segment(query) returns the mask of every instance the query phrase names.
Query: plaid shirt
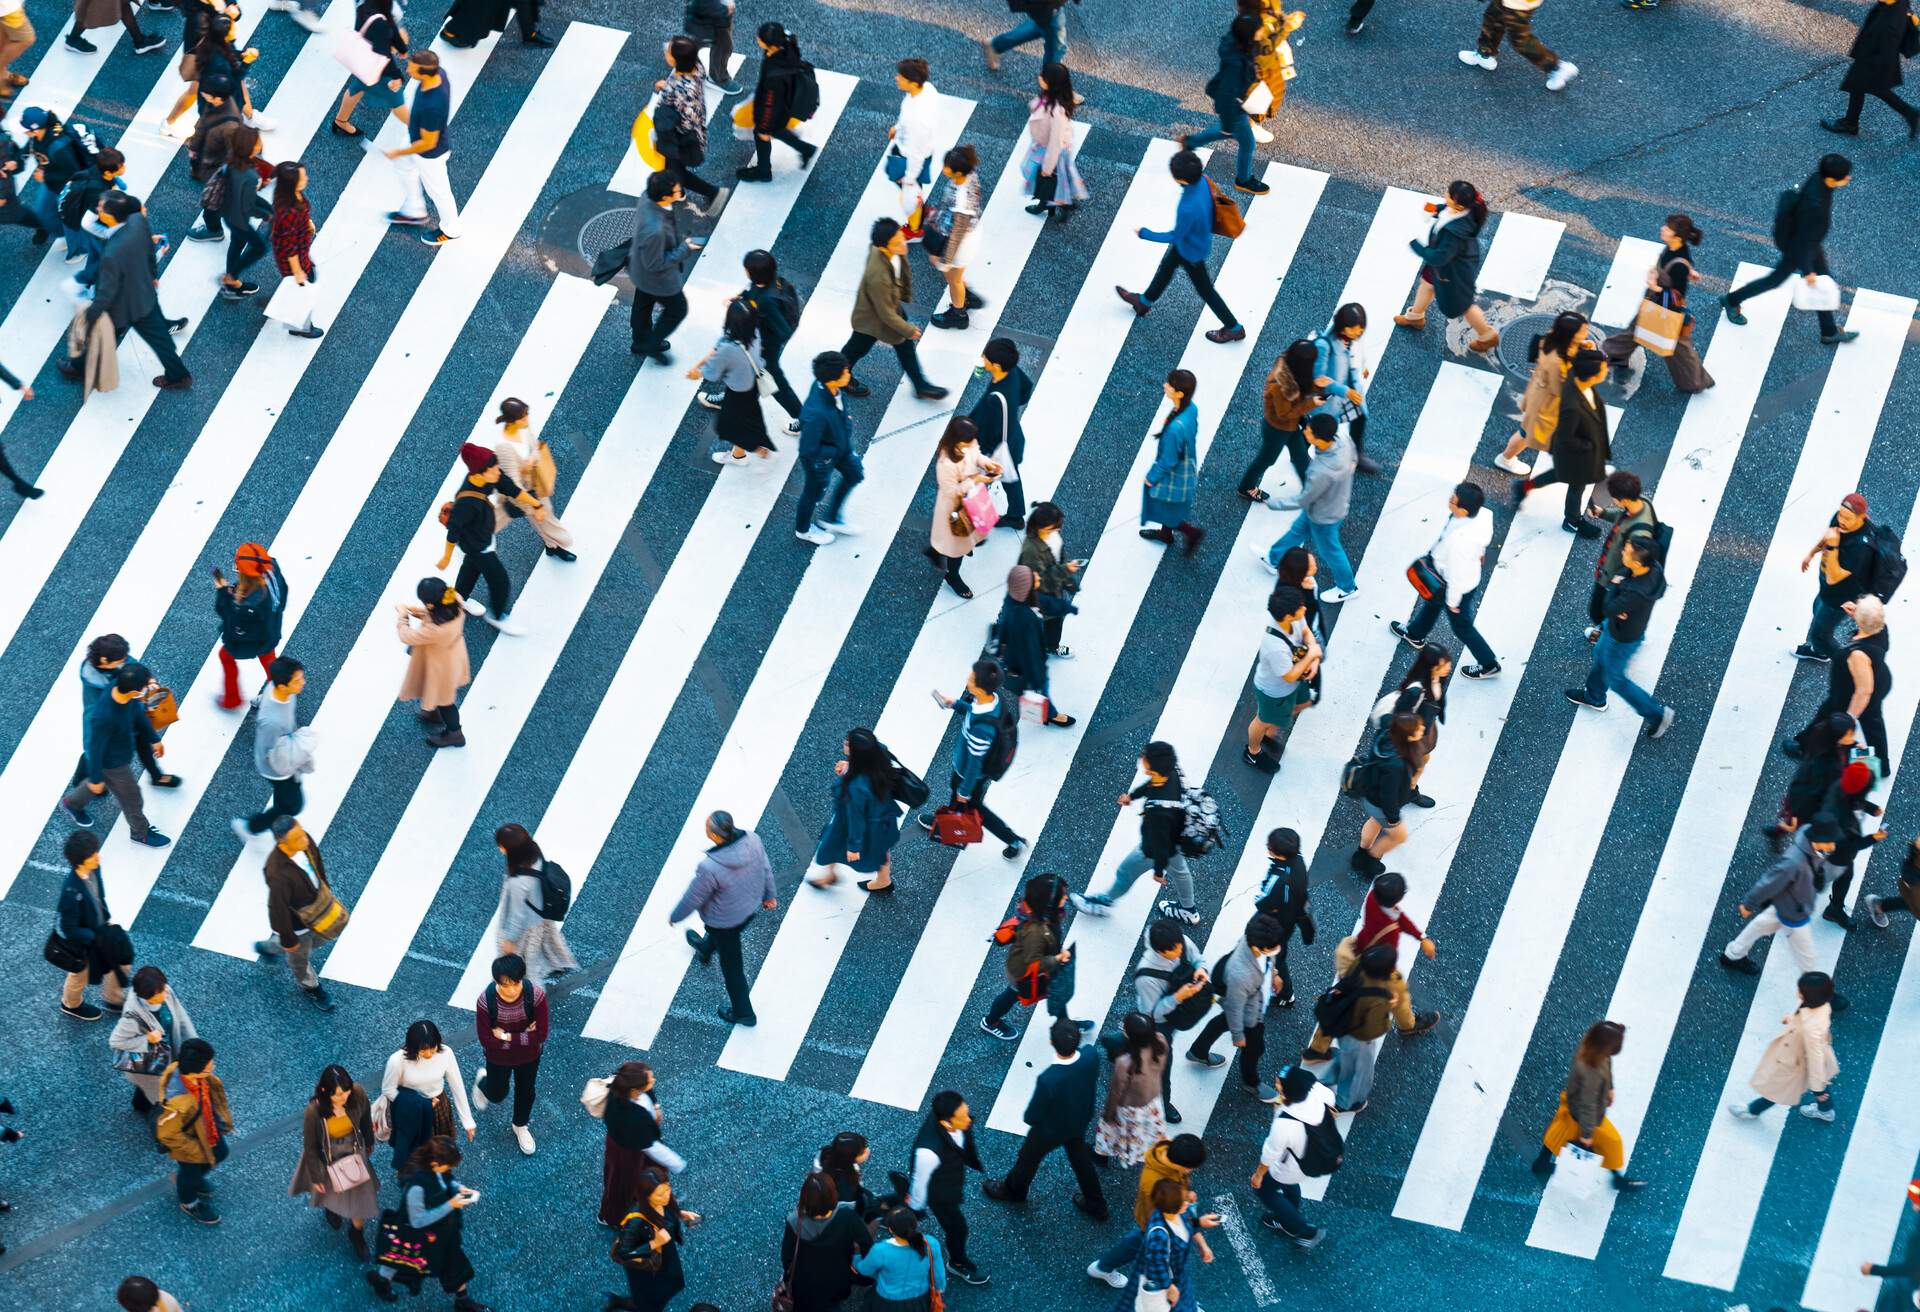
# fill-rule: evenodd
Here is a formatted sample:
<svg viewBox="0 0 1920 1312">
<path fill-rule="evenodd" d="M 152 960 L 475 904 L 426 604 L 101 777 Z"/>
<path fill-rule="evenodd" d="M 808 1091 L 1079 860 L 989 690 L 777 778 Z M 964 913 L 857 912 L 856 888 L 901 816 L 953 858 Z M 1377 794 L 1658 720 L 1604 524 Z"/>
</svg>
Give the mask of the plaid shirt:
<svg viewBox="0 0 1920 1312">
<path fill-rule="evenodd" d="M 310 254 L 313 231 L 309 203 L 304 198 L 294 203 L 277 207 L 272 212 L 270 231 L 271 243 L 276 264 L 281 274 L 291 276 L 291 259 L 298 257 L 303 268 L 311 272 L 313 267 Z"/>
<path fill-rule="evenodd" d="M 1190 1205 L 1181 1215 L 1190 1237 L 1183 1239 L 1173 1232 L 1162 1214 L 1155 1213 L 1146 1225 L 1137 1265 L 1142 1289 L 1158 1291 L 1182 1282 L 1193 1235 L 1199 1232 L 1198 1216 Z"/>
</svg>

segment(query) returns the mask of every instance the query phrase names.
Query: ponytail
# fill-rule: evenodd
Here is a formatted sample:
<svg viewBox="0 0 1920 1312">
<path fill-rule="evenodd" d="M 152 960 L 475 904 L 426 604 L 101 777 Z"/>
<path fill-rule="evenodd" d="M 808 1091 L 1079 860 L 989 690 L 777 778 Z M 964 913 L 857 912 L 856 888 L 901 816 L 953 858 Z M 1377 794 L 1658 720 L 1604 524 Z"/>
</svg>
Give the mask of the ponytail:
<svg viewBox="0 0 1920 1312">
<path fill-rule="evenodd" d="M 889 1212 L 885 1220 L 886 1227 L 894 1236 L 904 1241 L 918 1256 L 925 1258 L 929 1256 L 928 1241 L 921 1232 L 916 1215 L 909 1209 L 902 1207 Z"/>
<path fill-rule="evenodd" d="M 1472 216 L 1476 226 L 1484 226 L 1489 216 L 1489 208 L 1485 199 L 1473 184 L 1462 180 L 1457 180 L 1449 184 L 1447 195 L 1450 201 L 1468 211 Z"/>
</svg>

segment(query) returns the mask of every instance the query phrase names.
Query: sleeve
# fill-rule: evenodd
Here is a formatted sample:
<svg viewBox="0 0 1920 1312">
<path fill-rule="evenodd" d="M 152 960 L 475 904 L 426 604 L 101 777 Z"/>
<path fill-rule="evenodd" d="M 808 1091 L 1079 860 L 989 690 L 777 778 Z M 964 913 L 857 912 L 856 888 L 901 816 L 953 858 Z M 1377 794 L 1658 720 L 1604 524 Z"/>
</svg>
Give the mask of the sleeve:
<svg viewBox="0 0 1920 1312">
<path fill-rule="evenodd" d="M 1071 121 L 1065 111 L 1057 106 L 1050 106 L 1045 117 L 1046 129 L 1046 139 L 1040 167 L 1042 172 L 1051 174 L 1056 170 L 1060 156 L 1068 142 L 1071 131 Z"/>
<path fill-rule="evenodd" d="M 390 1102 L 397 1093 L 400 1086 L 400 1076 L 403 1068 L 404 1056 L 403 1051 L 396 1051 L 389 1058 L 384 1069 L 381 1083 L 380 1096 L 387 1098 Z"/>
<path fill-rule="evenodd" d="M 669 924 L 674 925 L 696 913 L 705 905 L 712 891 L 712 882 L 703 866 L 697 870 L 695 876 L 670 913 Z"/>
<path fill-rule="evenodd" d="M 414 1184 L 407 1189 L 405 1199 L 409 1225 L 415 1229 L 426 1229 L 453 1211 L 451 1200 L 429 1209 L 425 1204 L 424 1187 Z"/>
<path fill-rule="evenodd" d="M 474 1007 L 477 1038 L 485 1054 L 491 1054 L 501 1046 L 489 1030 L 486 1003 L 486 993 L 484 989 Z"/>
<path fill-rule="evenodd" d="M 130 998 L 128 1006 L 124 1009 L 109 1036 L 109 1047 L 116 1051 L 135 1053 L 143 1052 L 148 1046 L 145 1039 L 145 1022 L 136 1014 Z"/>
<path fill-rule="evenodd" d="M 517 945 L 536 917 L 520 875 L 507 877 L 503 884 L 499 912 L 499 938 Z"/>
<path fill-rule="evenodd" d="M 456 1115 L 463 1129 L 472 1130 L 475 1125 L 465 1086 L 456 1058 L 450 1049 L 442 1048 L 440 1056 Z"/>
<path fill-rule="evenodd" d="M 533 1020 L 519 1038 L 523 1047 L 537 1048 L 545 1044 L 550 1031 L 550 1013 L 548 996 L 544 990 L 533 987 Z"/>
<path fill-rule="evenodd" d="M 987 724 L 984 728 L 976 726 L 975 717 L 968 715 L 962 722 L 962 758 L 960 763 L 958 792 L 971 798 L 979 782 L 984 766 L 984 760 L 998 729 L 997 721 Z"/>
<path fill-rule="evenodd" d="M 0 364 L 0 382 L 12 388 L 17 391 L 22 389 L 22 381 L 2 364 Z"/>
<path fill-rule="evenodd" d="M 86 760 L 88 782 L 94 784 L 104 784 L 104 772 L 99 762 L 103 759 L 104 741 L 104 717 L 90 716 L 87 720 L 83 737 L 83 750 Z M 108 692 L 102 696 L 110 697 L 112 693 Z"/>
<path fill-rule="evenodd" d="M 771 862 L 766 857 L 763 850 L 760 863 L 762 878 L 762 888 L 761 899 L 763 903 L 769 901 L 775 900 L 777 892 L 774 882 Z"/>
<path fill-rule="evenodd" d="M 631 242 L 629 257 L 629 272 L 637 274 L 656 269 L 666 262 L 665 241 L 666 228 L 659 222 L 636 222 L 636 230 Z"/>
<path fill-rule="evenodd" d="M 916 1211 L 925 1210 L 927 1203 L 927 1192 L 932 1175 L 938 1164 L 937 1154 L 929 1148 L 921 1147 L 916 1150 L 906 1202 L 908 1207 Z M 864 1272 L 871 1274 L 871 1269 L 862 1267 Z"/>
<path fill-rule="evenodd" d="M 1155 458 L 1146 475 L 1146 480 L 1149 485 L 1157 486 L 1170 474 L 1177 459 L 1179 444 L 1174 418 L 1169 418 L 1157 438 Z"/>
</svg>

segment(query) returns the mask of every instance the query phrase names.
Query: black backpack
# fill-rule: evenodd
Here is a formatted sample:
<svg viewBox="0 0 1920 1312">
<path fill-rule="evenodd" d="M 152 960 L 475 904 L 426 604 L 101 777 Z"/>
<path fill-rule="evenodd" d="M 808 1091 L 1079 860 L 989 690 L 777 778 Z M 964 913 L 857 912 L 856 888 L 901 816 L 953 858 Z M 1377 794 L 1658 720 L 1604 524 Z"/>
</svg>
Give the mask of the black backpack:
<svg viewBox="0 0 1920 1312">
<path fill-rule="evenodd" d="M 1658 552 L 1659 560 L 1663 565 L 1667 561 L 1673 536 L 1673 530 L 1671 526 L 1661 521 L 1656 511 L 1652 523 L 1634 525 L 1629 531 L 1628 536 L 1629 540 L 1651 541 Z"/>
<path fill-rule="evenodd" d="M 1899 536 L 1887 525 L 1876 523 L 1870 525 L 1870 539 L 1874 552 L 1874 557 L 1868 591 L 1884 601 L 1890 600 L 1906 575 L 1907 563 L 1901 553 Z"/>
<path fill-rule="evenodd" d="M 1800 193 L 1799 186 L 1784 189 L 1777 200 L 1771 230 L 1771 237 L 1776 247 L 1784 251 L 1792 242 L 1794 233 L 1795 213 Z"/>
<path fill-rule="evenodd" d="M 1226 985 L 1226 966 L 1231 955 L 1231 951 L 1225 953 L 1215 962 L 1210 974 L 1208 992 L 1224 1001 Z"/>
<path fill-rule="evenodd" d="M 930 799 L 931 792 L 923 778 L 906 767 L 889 752 L 889 760 L 895 772 L 895 782 L 892 791 L 892 799 L 910 809 L 922 806 Z"/>
<path fill-rule="evenodd" d="M 1200 990 L 1181 1003 L 1161 1022 L 1177 1031 L 1187 1030 L 1199 1023 L 1212 1009 L 1214 1001 L 1214 989 L 1209 987 Z M 1195 973 L 1195 964 L 1186 959 L 1183 952 L 1182 961 L 1169 969 L 1152 969 L 1143 966 L 1137 973 L 1166 980 L 1169 993 L 1175 991 L 1191 982 Z"/>
<path fill-rule="evenodd" d="M 816 72 L 811 62 L 801 59 L 793 79 L 793 86 L 789 108 L 789 117 L 803 122 L 812 118 L 820 108 L 821 98 Z"/>
<path fill-rule="evenodd" d="M 489 1030 L 499 1029 L 498 1002 L 495 986 L 490 983 L 484 992 L 483 996 L 488 1015 Z M 535 985 L 527 983 L 522 994 L 522 1002 L 526 1010 L 527 1025 L 530 1029 L 534 1025 L 535 998 L 538 991 Z"/>
<path fill-rule="evenodd" d="M 1313 1178 L 1323 1178 L 1333 1175 L 1344 1162 L 1344 1141 L 1333 1116 L 1324 1114 L 1318 1124 L 1309 1124 L 1296 1117 L 1288 1116 L 1303 1126 L 1305 1133 L 1305 1148 L 1295 1155 L 1301 1174 Z"/>
<path fill-rule="evenodd" d="M 538 880 L 540 888 L 540 901 L 527 903 L 545 920 L 558 922 L 563 920 L 569 909 L 572 895 L 572 882 L 567 873 L 552 860 L 543 860 L 542 868 L 537 871 L 525 871 L 520 873 L 532 875 Z"/>
<path fill-rule="evenodd" d="M 1314 1017 L 1322 1032 L 1328 1037 L 1339 1038 L 1349 1034 L 1353 1027 L 1353 1014 L 1359 1000 L 1366 996 L 1383 997 L 1388 996 L 1388 989 L 1362 984 L 1362 978 L 1357 969 L 1327 988 L 1314 1003 Z"/>
<path fill-rule="evenodd" d="M 1003 778 L 1009 770 L 1017 752 L 1019 718 L 1017 701 L 1002 695 L 998 706 L 995 737 L 988 749 L 982 765 L 982 777 L 989 781 L 997 781 Z"/>
</svg>

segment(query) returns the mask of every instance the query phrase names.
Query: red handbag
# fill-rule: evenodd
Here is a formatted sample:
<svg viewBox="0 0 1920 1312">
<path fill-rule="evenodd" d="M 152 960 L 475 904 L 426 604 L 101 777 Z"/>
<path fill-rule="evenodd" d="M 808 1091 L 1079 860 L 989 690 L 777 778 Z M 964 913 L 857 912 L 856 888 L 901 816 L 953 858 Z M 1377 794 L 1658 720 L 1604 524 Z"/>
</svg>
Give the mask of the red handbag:
<svg viewBox="0 0 1920 1312">
<path fill-rule="evenodd" d="M 934 840 L 947 845 L 963 847 L 980 842 L 983 836 L 983 825 L 979 810 L 970 807 L 944 806 L 936 809 L 932 834 Z"/>
</svg>

